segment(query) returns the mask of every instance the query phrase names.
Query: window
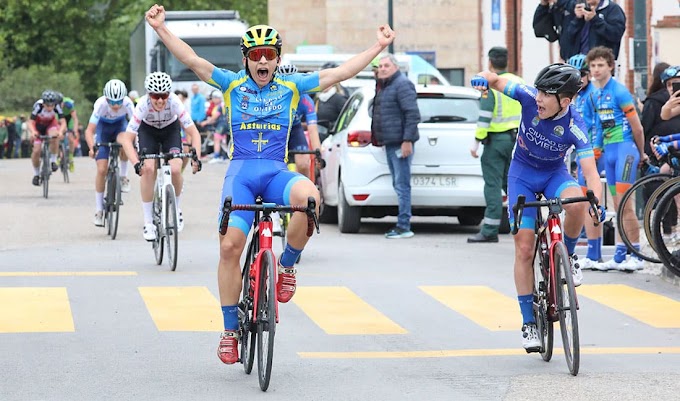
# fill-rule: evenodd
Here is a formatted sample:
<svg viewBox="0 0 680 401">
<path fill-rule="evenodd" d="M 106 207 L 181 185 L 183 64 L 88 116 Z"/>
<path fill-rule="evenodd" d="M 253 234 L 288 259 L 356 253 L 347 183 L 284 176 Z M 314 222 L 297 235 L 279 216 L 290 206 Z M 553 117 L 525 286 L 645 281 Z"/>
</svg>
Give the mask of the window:
<svg viewBox="0 0 680 401">
<path fill-rule="evenodd" d="M 346 128 L 349 124 L 356 114 L 363 100 L 363 94 L 356 93 L 346 102 L 339 116 L 335 127 L 334 132 L 338 132 Z"/>
<path fill-rule="evenodd" d="M 479 115 L 479 101 L 475 99 L 448 97 L 431 97 L 419 97 L 417 101 L 421 117 L 421 122 L 431 122 L 429 123 L 444 122 L 448 123 L 455 122 L 476 123 Z"/>
<path fill-rule="evenodd" d="M 445 78 L 449 81 L 451 85 L 466 86 L 464 68 L 441 68 L 440 71 Z"/>
</svg>

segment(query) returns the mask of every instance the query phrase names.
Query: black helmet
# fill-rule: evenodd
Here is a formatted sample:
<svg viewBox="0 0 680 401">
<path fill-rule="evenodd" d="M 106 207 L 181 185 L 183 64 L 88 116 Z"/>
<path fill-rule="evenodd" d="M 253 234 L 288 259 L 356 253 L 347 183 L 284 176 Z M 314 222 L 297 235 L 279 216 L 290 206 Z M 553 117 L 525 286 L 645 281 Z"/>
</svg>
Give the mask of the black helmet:
<svg viewBox="0 0 680 401">
<path fill-rule="evenodd" d="M 43 103 L 48 104 L 56 104 L 58 99 L 58 96 L 56 92 L 51 90 L 46 90 L 42 93 L 41 97 L 43 101 Z"/>
<path fill-rule="evenodd" d="M 536 89 L 551 94 L 556 94 L 565 93 L 576 94 L 582 86 L 580 71 L 568 64 L 564 63 L 554 63 L 541 70 L 537 76 L 534 85 Z"/>
</svg>

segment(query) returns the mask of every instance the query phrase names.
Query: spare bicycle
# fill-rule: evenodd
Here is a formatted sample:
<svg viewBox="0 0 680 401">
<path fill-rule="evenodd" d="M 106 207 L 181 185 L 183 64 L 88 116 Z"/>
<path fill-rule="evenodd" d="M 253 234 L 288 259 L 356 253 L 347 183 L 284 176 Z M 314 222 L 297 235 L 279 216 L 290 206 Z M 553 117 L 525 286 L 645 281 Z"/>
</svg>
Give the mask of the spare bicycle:
<svg viewBox="0 0 680 401">
<path fill-rule="evenodd" d="M 300 212 L 306 213 L 308 219 L 307 236 L 311 236 L 314 229 L 319 233 L 319 227 L 316 211 L 316 199 L 309 197 L 306 206 L 287 206 L 264 202 L 261 197 L 257 197 L 255 204 L 233 205 L 231 197 L 225 197 L 219 227 L 220 234 L 225 235 L 228 227 L 229 215 L 233 210 L 242 210 L 255 211 L 252 233 L 248 244 L 246 257 L 242 271 L 243 287 L 238 308 L 240 347 L 240 360 L 247 374 L 251 374 L 255 353 L 254 343 L 257 342 L 258 358 L 258 377 L 261 390 L 266 391 L 270 383 L 276 325 L 278 321 L 278 303 L 276 293 L 276 281 L 278 277 L 276 258 L 272 248 L 272 227 L 271 212 L 285 213 Z"/>
<path fill-rule="evenodd" d="M 152 242 L 155 258 L 157 265 L 161 265 L 163 260 L 164 244 L 167 245 L 168 263 L 172 271 L 176 270 L 177 263 L 178 243 L 178 230 L 179 212 L 177 207 L 175 189 L 171 177 L 171 169 L 169 161 L 176 158 L 181 158 L 188 157 L 198 163 L 198 160 L 195 149 L 191 148 L 190 152 L 163 153 L 161 148 L 158 154 L 146 154 L 146 149 L 143 149 L 140 155 L 140 163 L 147 159 L 155 159 L 157 168 L 155 186 L 153 201 L 153 223 L 156 227 L 157 236 Z"/>
<path fill-rule="evenodd" d="M 551 360 L 553 349 L 553 323 L 559 320 L 565 357 L 570 373 L 576 377 L 580 363 L 580 348 L 577 311 L 579 306 L 573 281 L 571 263 L 566 246 L 563 241 L 560 214 L 563 209 L 562 205 L 579 202 L 589 201 L 592 218 L 599 223 L 598 201 L 591 190 L 588 190 L 585 197 L 578 197 L 562 199 L 558 198 L 541 200 L 542 196 L 537 193 L 536 201 L 526 202 L 525 196 L 519 195 L 517 203 L 513 207 L 515 218 L 512 234 L 516 234 L 522 218 L 524 207 L 536 208 L 536 225 L 535 230 L 536 238 L 534 250 L 534 311 L 541 345 L 538 350 L 527 350 L 527 352 L 538 351 L 546 362 Z M 541 207 L 548 207 L 548 217 L 543 219 Z"/>
</svg>

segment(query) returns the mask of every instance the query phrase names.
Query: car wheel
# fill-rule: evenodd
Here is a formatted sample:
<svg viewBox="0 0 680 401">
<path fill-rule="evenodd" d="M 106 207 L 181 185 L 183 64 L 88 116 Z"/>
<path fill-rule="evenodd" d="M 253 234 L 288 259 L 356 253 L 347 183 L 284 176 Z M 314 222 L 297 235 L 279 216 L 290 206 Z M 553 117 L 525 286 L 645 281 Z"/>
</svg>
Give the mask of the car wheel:
<svg viewBox="0 0 680 401">
<path fill-rule="evenodd" d="M 461 226 L 478 226 L 481 222 L 483 218 L 483 216 L 473 212 L 469 212 L 467 213 L 462 215 L 458 215 L 457 217 Z"/>
<path fill-rule="evenodd" d="M 338 205 L 337 209 L 338 227 L 341 233 L 356 233 L 359 231 L 361 222 L 361 211 L 359 207 L 354 206 L 350 206 L 347 202 L 345 197 L 344 186 L 341 180 L 340 181 L 338 191 Z"/>
</svg>

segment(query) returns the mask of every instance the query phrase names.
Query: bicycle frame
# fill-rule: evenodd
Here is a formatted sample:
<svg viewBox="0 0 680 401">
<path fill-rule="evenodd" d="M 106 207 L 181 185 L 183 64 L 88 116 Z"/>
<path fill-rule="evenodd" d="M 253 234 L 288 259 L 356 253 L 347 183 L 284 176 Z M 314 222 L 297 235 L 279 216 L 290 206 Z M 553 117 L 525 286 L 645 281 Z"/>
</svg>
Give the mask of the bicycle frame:
<svg viewBox="0 0 680 401">
<path fill-rule="evenodd" d="M 554 249 L 557 243 L 563 241 L 561 220 L 559 216 L 560 211 L 557 208 L 561 209 L 561 205 L 550 205 L 547 219 L 543 221 L 540 208 L 537 209 L 537 218 L 536 222 L 537 226 L 536 251 L 540 248 L 542 252 L 545 245 L 547 254 L 543 254 L 542 257 L 548 256 L 548 264 L 543 266 L 544 269 L 543 274 L 548 280 L 548 289 L 547 293 L 548 297 L 548 320 L 554 322 L 560 319 L 556 311 L 557 300 L 556 295 L 557 290 L 555 270 Z M 544 271 L 547 266 L 548 271 Z M 555 208 L 555 210 L 550 210 L 551 208 Z M 578 302 L 576 306 L 578 310 Z"/>
<path fill-rule="evenodd" d="M 169 185 L 173 192 L 175 191 L 172 181 L 171 172 L 171 168 L 168 162 L 160 163 L 160 159 L 157 159 L 157 173 L 155 183 L 155 192 L 156 196 L 160 196 L 161 202 L 161 216 L 165 216 L 167 212 L 167 193 L 166 189 Z M 164 231 L 167 227 L 165 218 L 161 218 L 161 226 Z M 175 221 L 179 218 L 177 214 Z"/>
<path fill-rule="evenodd" d="M 256 210 L 255 219 L 257 228 L 252 235 L 258 235 L 258 239 L 259 249 L 255 258 L 249 269 L 251 284 L 250 286 L 253 291 L 253 310 L 252 323 L 258 323 L 259 310 L 258 309 L 260 294 L 261 264 L 261 259 L 263 254 L 268 251 L 272 251 L 273 262 L 276 267 L 277 260 L 272 247 L 272 237 L 273 226 L 271 218 L 268 213 L 261 217 L 261 212 Z M 275 321 L 279 324 L 278 302 L 279 301 L 275 300 Z"/>
</svg>

